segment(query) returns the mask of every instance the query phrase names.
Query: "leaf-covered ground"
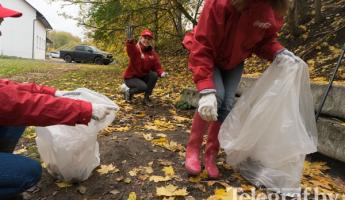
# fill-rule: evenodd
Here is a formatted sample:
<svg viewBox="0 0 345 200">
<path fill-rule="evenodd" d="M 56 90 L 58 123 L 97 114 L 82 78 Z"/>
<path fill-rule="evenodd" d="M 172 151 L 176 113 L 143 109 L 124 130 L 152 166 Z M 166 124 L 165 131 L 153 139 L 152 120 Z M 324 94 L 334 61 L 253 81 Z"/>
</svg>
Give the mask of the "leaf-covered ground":
<svg viewBox="0 0 345 200">
<path fill-rule="evenodd" d="M 116 65 L 103 66 L 91 65 L 66 64 L 59 62 L 44 62 L 25 60 L 0 59 L 0 78 L 10 78 L 20 81 L 34 81 L 38 83 L 54 86 L 62 90 L 71 90 L 81 87 L 86 87 L 106 95 L 119 105 L 121 109 L 112 125 L 99 134 L 98 140 L 100 145 L 101 166 L 94 171 L 89 179 L 79 184 L 71 184 L 55 180 L 44 170 L 42 178 L 38 185 L 25 193 L 25 198 L 37 200 L 69 199 L 73 200 L 130 199 L 198 199 L 232 199 L 231 195 L 237 192 L 241 195 L 245 192 L 249 194 L 254 187 L 245 180 L 229 166 L 225 164 L 223 152 L 219 155 L 218 164 L 222 174 L 220 180 L 208 180 L 204 173 L 199 177 L 189 177 L 183 167 L 185 146 L 191 124 L 193 110 L 177 110 L 175 105 L 183 88 L 193 86 L 191 76 L 185 66 L 185 59 L 176 57 L 162 59 L 169 73 L 169 77 L 158 81 L 153 98 L 156 105 L 152 108 L 141 105 L 142 95 L 136 96 L 133 104 L 125 103 L 118 88 L 122 81 L 121 75 L 124 67 Z M 332 173 L 332 169 L 328 170 L 327 163 L 306 161 L 302 184 L 302 188 L 313 188 L 317 187 L 319 191 L 331 194 L 338 194 L 338 199 L 344 200 L 345 185 L 343 172 Z M 39 160 L 39 156 L 35 143 L 35 135 L 34 128 L 29 127 L 17 148 L 17 153 Z M 314 198 L 313 191 L 309 191 L 309 200 Z M 257 193 L 266 191 L 261 188 L 255 188 Z M 344 165 L 338 163 L 336 167 L 344 169 Z M 12 65 L 16 70 L 11 71 Z"/>
</svg>

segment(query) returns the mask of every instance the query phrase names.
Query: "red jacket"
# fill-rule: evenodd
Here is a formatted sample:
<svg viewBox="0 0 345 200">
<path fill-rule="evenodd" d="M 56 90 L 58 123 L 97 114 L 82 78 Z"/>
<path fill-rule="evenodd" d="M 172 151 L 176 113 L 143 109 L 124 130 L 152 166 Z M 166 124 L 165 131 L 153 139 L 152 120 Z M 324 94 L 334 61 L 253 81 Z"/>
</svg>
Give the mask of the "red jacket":
<svg viewBox="0 0 345 200">
<path fill-rule="evenodd" d="M 151 71 L 155 71 L 160 77 L 163 72 L 163 70 L 161 66 L 158 54 L 153 50 L 152 51 L 144 52 L 143 47 L 143 46 L 138 44 L 133 40 L 126 42 L 126 47 L 127 53 L 129 57 L 129 63 L 127 68 L 124 73 L 124 78 L 126 79 L 136 77 L 142 77 L 146 75 Z"/>
<path fill-rule="evenodd" d="M 54 97 L 56 89 L 47 86 L 43 86 L 32 83 L 19 83 L 0 78 L 0 126 L 44 126 L 60 124 L 70 125 L 81 124 L 87 124 L 91 119 L 92 111 L 92 107 L 91 103 L 85 101 L 68 99 L 69 98 L 58 98 Z"/>
<path fill-rule="evenodd" d="M 248 0 L 248 7 L 241 12 L 237 11 L 233 5 L 231 0 L 207 0 L 204 8 L 200 16 L 198 24 L 193 31 L 187 34 L 184 39 L 183 44 L 190 52 L 188 64 L 193 74 L 195 82 L 199 91 L 205 89 L 214 89 L 213 76 L 213 69 L 215 66 L 223 69 L 232 69 L 241 63 L 253 53 L 264 59 L 272 60 L 276 52 L 285 48 L 276 40 L 277 34 L 283 24 L 283 18 L 278 16 L 273 10 L 266 0 Z"/>
</svg>

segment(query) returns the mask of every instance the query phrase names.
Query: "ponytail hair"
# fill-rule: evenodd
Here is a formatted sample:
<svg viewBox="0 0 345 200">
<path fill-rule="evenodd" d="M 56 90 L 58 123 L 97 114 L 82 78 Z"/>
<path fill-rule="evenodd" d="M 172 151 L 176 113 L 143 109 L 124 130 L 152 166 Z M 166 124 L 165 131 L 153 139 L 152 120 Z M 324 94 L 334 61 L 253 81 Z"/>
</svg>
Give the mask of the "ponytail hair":
<svg viewBox="0 0 345 200">
<path fill-rule="evenodd" d="M 267 0 L 268 3 L 272 6 L 273 10 L 274 10 L 279 13 L 279 14 L 283 16 L 287 14 L 289 9 L 290 3 L 291 0 Z M 241 11 L 246 7 L 249 0 L 232 0 L 232 4 L 237 10 Z"/>
<path fill-rule="evenodd" d="M 290 0 L 268 0 L 269 3 L 275 11 L 279 13 L 280 15 L 285 16 L 288 12 L 290 4 Z"/>
</svg>

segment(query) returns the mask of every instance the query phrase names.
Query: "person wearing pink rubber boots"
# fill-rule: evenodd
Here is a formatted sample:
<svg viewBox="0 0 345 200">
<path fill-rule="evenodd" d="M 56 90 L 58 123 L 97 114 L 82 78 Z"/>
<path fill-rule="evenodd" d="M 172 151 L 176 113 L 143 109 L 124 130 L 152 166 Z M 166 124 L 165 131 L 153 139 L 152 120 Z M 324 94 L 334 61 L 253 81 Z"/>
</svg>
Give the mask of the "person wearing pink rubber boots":
<svg viewBox="0 0 345 200">
<path fill-rule="evenodd" d="M 216 164 L 216 160 L 219 150 L 218 134 L 222 123 L 232 109 L 235 99 L 235 93 L 239 84 L 243 71 L 245 59 L 249 57 L 253 53 L 260 57 L 271 61 L 278 57 L 283 57 L 291 59 L 295 59 L 295 55 L 286 49 L 276 40 L 278 31 L 280 30 L 283 24 L 283 17 L 288 10 L 289 0 L 207 0 L 199 19 L 198 24 L 192 32 L 187 33 L 183 41 L 184 47 L 190 51 L 188 63 L 189 68 L 193 74 L 193 79 L 200 94 L 199 106 L 193 118 L 190 136 L 187 145 L 185 166 L 187 171 L 192 175 L 198 175 L 201 171 L 201 167 L 199 156 L 204 133 L 208 130 L 208 137 L 205 149 L 204 162 L 209 178 L 218 178 L 220 174 Z"/>
</svg>

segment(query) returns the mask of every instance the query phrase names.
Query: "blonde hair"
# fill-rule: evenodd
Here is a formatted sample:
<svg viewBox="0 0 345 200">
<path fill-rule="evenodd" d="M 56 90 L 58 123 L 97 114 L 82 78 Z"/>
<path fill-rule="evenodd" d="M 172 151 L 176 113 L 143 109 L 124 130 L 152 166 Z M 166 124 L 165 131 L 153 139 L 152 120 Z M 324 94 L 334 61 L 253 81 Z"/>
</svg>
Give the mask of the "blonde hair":
<svg viewBox="0 0 345 200">
<path fill-rule="evenodd" d="M 283 16 L 287 14 L 290 5 L 290 1 L 293 1 L 291 0 L 267 0 L 267 2 L 271 5 L 273 9 L 281 15 Z M 248 0 L 232 0 L 232 4 L 236 7 L 236 9 L 240 11 L 244 9 L 246 7 Z"/>
<path fill-rule="evenodd" d="M 291 0 L 268 0 L 269 4 L 271 5 L 274 10 L 283 16 L 287 14 L 289 9 L 290 3 Z"/>
</svg>

